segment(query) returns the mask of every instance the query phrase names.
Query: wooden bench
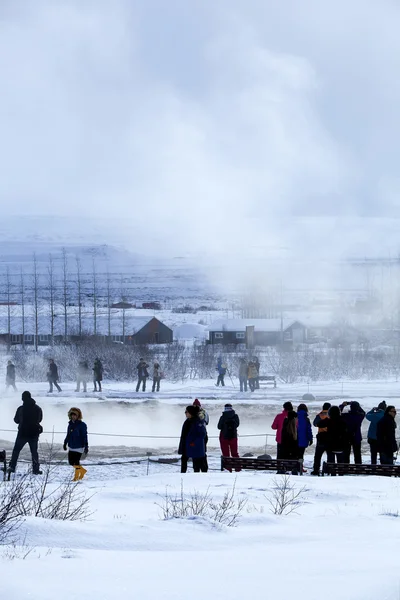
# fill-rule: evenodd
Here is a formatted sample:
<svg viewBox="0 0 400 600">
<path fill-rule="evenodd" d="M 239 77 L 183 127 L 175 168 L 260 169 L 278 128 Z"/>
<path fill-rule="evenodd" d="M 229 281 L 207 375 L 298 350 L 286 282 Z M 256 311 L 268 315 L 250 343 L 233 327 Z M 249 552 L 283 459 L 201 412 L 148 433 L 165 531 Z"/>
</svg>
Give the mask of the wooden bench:
<svg viewBox="0 0 400 600">
<path fill-rule="evenodd" d="M 295 471 L 302 475 L 303 473 L 303 460 L 277 459 L 259 459 L 255 457 L 253 458 L 243 458 L 225 457 L 221 456 L 221 472 L 225 469 L 230 470 L 252 470 L 275 471 L 282 471 L 283 473 Z"/>
<path fill-rule="evenodd" d="M 6 479 L 7 470 L 6 459 L 6 452 L 5 450 L 1 450 L 0 453 L 0 463 L 4 464 L 3 465 L 2 469 L 3 471 L 3 476 L 4 482 Z"/>
<path fill-rule="evenodd" d="M 322 475 L 372 475 L 389 476 L 400 477 L 400 465 L 380 465 L 362 464 L 332 463 L 324 462 L 323 464 Z"/>
<path fill-rule="evenodd" d="M 269 383 L 272 383 L 274 388 L 276 388 L 276 377 L 272 375 L 262 375 L 258 377 L 259 382 L 263 384 L 263 387 L 265 384 L 265 388 Z"/>
</svg>

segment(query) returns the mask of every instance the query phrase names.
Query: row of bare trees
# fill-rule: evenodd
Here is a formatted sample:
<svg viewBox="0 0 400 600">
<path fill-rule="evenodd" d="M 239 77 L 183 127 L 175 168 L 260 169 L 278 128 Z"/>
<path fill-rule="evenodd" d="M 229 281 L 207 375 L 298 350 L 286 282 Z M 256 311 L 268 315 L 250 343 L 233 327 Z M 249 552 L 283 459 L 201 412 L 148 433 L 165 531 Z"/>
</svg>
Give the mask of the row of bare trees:
<svg viewBox="0 0 400 600">
<path fill-rule="evenodd" d="M 54 343 L 56 336 L 60 336 L 67 341 L 72 334 L 81 338 L 88 334 L 99 335 L 99 317 L 100 307 L 106 309 L 107 328 L 102 333 L 109 336 L 113 335 L 112 326 L 112 303 L 117 300 L 126 301 L 126 288 L 123 275 L 99 272 L 94 255 L 91 260 L 91 271 L 84 271 L 80 256 L 71 256 L 63 249 L 60 257 L 49 254 L 45 264 L 33 253 L 31 266 L 7 268 L 0 276 L 0 302 L 2 309 L 0 320 L 0 334 L 7 336 L 8 350 L 11 345 L 11 336 L 17 332 L 21 339 L 21 345 L 25 346 L 25 337 L 29 324 L 29 331 L 34 337 L 35 351 L 38 349 L 39 335 L 49 335 L 50 345 Z M 120 312 L 120 333 L 125 337 L 127 329 L 126 312 L 124 308 Z"/>
</svg>

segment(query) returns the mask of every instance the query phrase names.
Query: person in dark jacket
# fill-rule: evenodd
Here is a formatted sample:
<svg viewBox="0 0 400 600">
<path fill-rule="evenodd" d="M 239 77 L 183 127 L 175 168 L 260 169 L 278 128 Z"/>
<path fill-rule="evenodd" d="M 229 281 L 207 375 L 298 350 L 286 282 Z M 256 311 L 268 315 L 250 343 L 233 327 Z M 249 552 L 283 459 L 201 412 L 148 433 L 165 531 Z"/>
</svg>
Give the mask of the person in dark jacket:
<svg viewBox="0 0 400 600">
<path fill-rule="evenodd" d="M 190 426 L 190 421 L 189 412 L 186 406 L 185 413 L 185 420 L 182 426 L 180 440 L 177 454 L 181 455 L 181 473 L 186 473 L 188 464 L 188 457 L 186 453 L 186 440 L 187 436 Z M 195 414 L 198 408 L 192 412 Z"/>
<path fill-rule="evenodd" d="M 311 473 L 311 475 L 319 476 L 320 472 L 320 466 L 322 457 L 325 451 L 327 453 L 327 429 L 325 426 L 325 421 L 328 417 L 328 412 L 331 406 L 329 402 L 323 404 L 322 410 L 315 418 L 313 422 L 313 426 L 318 427 L 318 432 L 316 437 L 317 441 L 314 458 L 314 463 L 313 470 Z"/>
<path fill-rule="evenodd" d="M 77 481 L 83 478 L 87 471 L 80 463 L 82 455 L 87 455 L 89 450 L 88 445 L 87 425 L 82 420 L 82 413 L 80 409 L 75 406 L 68 411 L 69 422 L 67 428 L 67 432 L 63 446 L 64 451 L 68 450 L 68 461 L 71 466 L 73 466 L 75 471 L 73 481 Z"/>
<path fill-rule="evenodd" d="M 31 396 L 29 391 L 22 392 L 22 406 L 18 407 L 13 421 L 18 424 L 18 432 L 8 469 L 9 473 L 15 472 L 15 470 L 19 455 L 24 446 L 28 444 L 31 452 L 32 462 L 32 470 L 33 474 L 41 474 L 38 453 L 38 444 L 39 436 L 43 430 L 41 423 L 43 416 L 42 410 Z"/>
<path fill-rule="evenodd" d="M 298 441 L 297 414 L 295 410 L 290 410 L 284 420 L 281 433 L 281 458 L 286 459 L 292 459 L 294 460 L 298 458 L 299 449 L 298 446 Z"/>
<path fill-rule="evenodd" d="M 305 449 L 313 444 L 313 437 L 311 423 L 308 416 L 308 410 L 307 405 L 303 403 L 298 406 L 297 413 L 297 431 L 298 453 L 298 458 L 303 460 Z"/>
<path fill-rule="evenodd" d="M 149 365 L 145 362 L 143 358 L 140 358 L 140 360 L 136 368 L 137 368 L 138 376 L 138 380 L 136 388 L 136 392 L 139 392 L 140 386 L 142 382 L 142 391 L 144 392 L 146 389 L 146 381 L 149 376 L 148 369 Z"/>
<path fill-rule="evenodd" d="M 186 439 L 186 455 L 192 459 L 193 467 L 193 472 L 201 472 L 204 468 L 204 462 L 206 454 L 205 447 L 205 439 L 207 432 L 203 421 L 199 417 L 199 408 L 190 404 L 187 408 L 189 420 L 189 427 Z"/>
<path fill-rule="evenodd" d="M 393 465 L 394 463 L 394 459 L 393 454 L 398 451 L 398 447 L 395 436 L 395 431 L 397 426 L 395 420 L 396 414 L 396 410 L 394 406 L 387 406 L 384 416 L 377 422 L 377 440 L 380 457 L 380 464 Z"/>
<path fill-rule="evenodd" d="M 199 410 L 198 406 L 188 405 L 185 411 L 186 420 L 183 425 L 178 452 L 182 456 L 181 461 L 181 473 L 187 472 L 187 462 L 190 457 L 192 460 L 194 473 L 204 470 L 205 449 L 205 445 L 204 441 L 206 436 L 206 430 L 204 424 L 199 417 Z"/>
<path fill-rule="evenodd" d="M 193 406 L 197 406 L 199 410 L 198 414 L 200 421 L 204 424 L 206 431 L 206 435 L 204 440 L 205 446 L 205 455 L 201 469 L 202 472 L 208 472 L 207 448 L 208 440 L 207 427 L 209 423 L 209 416 L 207 412 L 201 405 L 200 401 L 196 398 L 193 403 Z"/>
<path fill-rule="evenodd" d="M 50 359 L 49 362 L 49 370 L 47 374 L 49 385 L 49 393 L 53 393 L 53 384 L 57 388 L 58 392 L 62 391 L 58 383 L 59 377 L 58 372 L 58 368 L 55 362 L 54 363 L 54 359 Z"/>
<path fill-rule="evenodd" d="M 217 381 L 216 386 L 219 386 L 221 383 L 221 386 L 225 386 L 224 379 L 227 369 L 225 364 L 223 364 L 222 357 L 218 357 L 217 365 L 216 369 L 218 373 Z"/>
<path fill-rule="evenodd" d="M 246 360 L 242 357 L 239 362 L 239 375 L 240 391 L 243 392 L 247 392 L 248 369 L 248 366 Z"/>
<path fill-rule="evenodd" d="M 366 418 L 370 423 L 367 436 L 369 447 L 370 445 L 371 464 L 376 465 L 377 463 L 378 448 L 377 435 L 377 425 L 379 421 L 383 418 L 387 406 L 385 401 L 383 401 L 376 407 L 375 407 L 366 414 Z"/>
<path fill-rule="evenodd" d="M 14 391 L 18 391 L 17 390 L 15 383 L 16 376 L 15 367 L 15 366 L 10 359 L 7 364 L 6 373 L 6 391 L 11 386 L 13 387 Z"/>
<path fill-rule="evenodd" d="M 220 418 L 217 426 L 220 431 L 219 439 L 222 456 L 227 457 L 239 457 L 238 448 L 238 435 L 237 430 L 240 424 L 240 420 L 230 403 L 224 405 L 224 410 Z M 240 468 L 235 470 L 240 471 Z"/>
<path fill-rule="evenodd" d="M 347 450 L 349 442 L 347 427 L 342 415 L 338 406 L 331 406 L 328 412 L 328 418 L 324 421 L 324 425 L 327 431 L 326 443 L 327 459 L 328 462 L 334 463 L 336 458 L 336 463 L 345 463 L 345 453 Z"/>
<path fill-rule="evenodd" d="M 350 463 L 350 454 L 352 449 L 353 451 L 355 464 L 362 464 L 361 447 L 362 436 L 361 431 L 361 426 L 365 416 L 365 412 L 357 401 L 351 401 L 350 403 L 346 402 L 342 403 L 339 407 L 341 411 L 343 420 L 346 424 L 348 432 L 348 444 L 344 454 L 344 463 Z"/>
<path fill-rule="evenodd" d="M 93 391 L 97 391 L 102 391 L 102 387 L 101 383 L 103 379 L 103 366 L 101 360 L 97 357 L 96 357 L 94 362 L 93 371 L 93 381 L 94 387 Z M 97 390 L 97 386 L 98 386 L 98 390 Z"/>
<path fill-rule="evenodd" d="M 260 389 L 259 379 L 260 373 L 260 363 L 258 357 L 254 357 L 253 360 L 253 364 L 255 367 L 257 372 L 257 376 L 255 382 L 255 389 Z"/>
</svg>

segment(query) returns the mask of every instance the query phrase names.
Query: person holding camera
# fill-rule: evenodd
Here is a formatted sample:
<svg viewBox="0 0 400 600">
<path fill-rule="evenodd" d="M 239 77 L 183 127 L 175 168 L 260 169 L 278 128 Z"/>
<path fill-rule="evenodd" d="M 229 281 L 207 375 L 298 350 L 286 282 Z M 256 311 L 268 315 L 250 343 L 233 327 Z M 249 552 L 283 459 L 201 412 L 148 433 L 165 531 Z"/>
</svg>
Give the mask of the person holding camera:
<svg viewBox="0 0 400 600">
<path fill-rule="evenodd" d="M 366 418 L 370 423 L 367 436 L 369 445 L 370 445 L 371 462 L 372 466 L 377 464 L 378 447 L 377 434 L 377 428 L 378 422 L 383 418 L 387 406 L 385 401 L 383 401 L 376 407 L 375 407 L 366 414 Z"/>
</svg>

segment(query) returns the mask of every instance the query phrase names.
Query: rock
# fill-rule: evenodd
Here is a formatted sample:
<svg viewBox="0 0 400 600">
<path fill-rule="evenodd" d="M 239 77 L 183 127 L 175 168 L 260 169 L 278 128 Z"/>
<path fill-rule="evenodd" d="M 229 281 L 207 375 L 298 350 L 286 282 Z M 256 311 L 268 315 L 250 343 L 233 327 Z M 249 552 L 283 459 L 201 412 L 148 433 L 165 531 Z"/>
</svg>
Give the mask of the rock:
<svg viewBox="0 0 400 600">
<path fill-rule="evenodd" d="M 309 393 L 305 393 L 304 395 L 303 393 L 302 400 L 305 402 L 312 402 L 316 400 L 315 396 L 313 394 Z"/>
<path fill-rule="evenodd" d="M 267 454 L 262 454 L 264 455 L 257 456 L 257 459 L 272 460 L 272 459 L 271 455 Z"/>
<path fill-rule="evenodd" d="M 244 454 L 243 457 L 253 457 L 254 455 L 252 453 L 248 452 Z"/>
</svg>

